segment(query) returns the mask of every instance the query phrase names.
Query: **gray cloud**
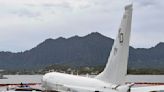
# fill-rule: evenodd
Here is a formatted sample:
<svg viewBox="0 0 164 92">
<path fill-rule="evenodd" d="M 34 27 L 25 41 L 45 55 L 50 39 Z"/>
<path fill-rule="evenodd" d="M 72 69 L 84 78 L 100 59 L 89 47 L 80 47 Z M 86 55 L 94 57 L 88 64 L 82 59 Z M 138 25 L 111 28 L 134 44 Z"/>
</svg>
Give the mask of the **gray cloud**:
<svg viewBox="0 0 164 92">
<path fill-rule="evenodd" d="M 150 6 L 154 6 L 158 4 L 155 0 L 136 0 L 137 3 L 144 7 Z"/>
<path fill-rule="evenodd" d="M 20 17 L 33 17 L 31 18 L 41 16 L 41 13 L 39 12 L 34 12 L 28 9 L 24 8 L 16 10 L 14 10 L 9 13 L 16 15 Z"/>
<path fill-rule="evenodd" d="M 41 6 L 46 7 L 51 7 L 49 8 L 53 7 L 57 7 L 68 8 L 72 8 L 68 2 L 63 2 L 65 3 L 55 4 L 50 3 L 46 4 L 42 4 Z"/>
<path fill-rule="evenodd" d="M 126 2 L 122 0 L 80 0 L 82 3 L 76 2 L 76 4 L 73 0 L 69 0 L 73 2 L 63 1 L 59 3 L 50 3 L 52 2 L 46 3 L 36 4 L 30 3 L 22 5 L 14 5 L 10 7 L 9 6 L 4 8 L 4 6 L 0 6 L 1 11 L 0 15 L 3 14 L 4 18 L 1 17 L 0 26 L 0 30 L 6 30 L 4 31 L 0 31 L 0 41 L 2 44 L 0 48 L 1 52 L 3 50 L 20 51 L 29 49 L 35 46 L 47 38 L 57 38 L 61 36 L 68 38 L 74 35 L 78 35 L 83 36 L 89 33 L 97 31 L 109 37 L 115 38 L 120 23 Z M 153 46 L 159 42 L 164 41 L 164 36 L 163 38 L 164 30 L 163 32 L 164 26 L 164 17 L 163 19 L 164 13 L 161 11 L 164 11 L 164 1 L 160 0 L 136 0 L 134 3 L 133 21 L 131 45 L 135 47 L 149 47 Z M 35 20 L 38 16 L 42 21 Z M 18 16 L 21 18 L 14 17 Z"/>
</svg>

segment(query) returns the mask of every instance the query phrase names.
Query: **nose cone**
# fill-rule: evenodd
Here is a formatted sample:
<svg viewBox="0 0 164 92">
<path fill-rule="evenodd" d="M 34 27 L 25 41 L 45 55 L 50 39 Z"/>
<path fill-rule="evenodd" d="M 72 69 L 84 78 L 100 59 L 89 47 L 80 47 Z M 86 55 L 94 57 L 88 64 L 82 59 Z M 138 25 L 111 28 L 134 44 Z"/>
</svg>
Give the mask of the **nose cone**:
<svg viewBox="0 0 164 92">
<path fill-rule="evenodd" d="M 47 87 L 47 81 L 50 76 L 50 73 L 45 74 L 42 78 L 41 83 L 42 81 L 42 87 L 45 88 Z"/>
<path fill-rule="evenodd" d="M 51 85 L 55 82 L 52 80 L 54 76 L 56 73 L 54 72 L 50 72 L 52 73 L 47 73 L 43 76 L 41 82 L 42 80 L 42 86 L 43 90 L 51 90 L 53 87 L 53 85 Z"/>
<path fill-rule="evenodd" d="M 45 82 L 46 81 L 48 77 L 46 73 L 42 78 L 42 82 Z"/>
<path fill-rule="evenodd" d="M 50 78 L 49 77 L 53 74 L 51 73 L 47 73 L 43 76 L 42 81 L 48 81 L 46 80 Z"/>
<path fill-rule="evenodd" d="M 46 88 L 47 85 L 46 78 L 44 75 L 41 81 L 42 88 Z"/>
</svg>

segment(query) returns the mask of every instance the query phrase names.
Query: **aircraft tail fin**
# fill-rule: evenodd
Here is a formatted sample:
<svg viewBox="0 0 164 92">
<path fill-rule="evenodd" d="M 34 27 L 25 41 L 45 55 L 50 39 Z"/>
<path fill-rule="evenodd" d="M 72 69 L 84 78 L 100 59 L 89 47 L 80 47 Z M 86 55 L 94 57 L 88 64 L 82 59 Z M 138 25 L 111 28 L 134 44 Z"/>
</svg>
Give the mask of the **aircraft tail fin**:
<svg viewBox="0 0 164 92">
<path fill-rule="evenodd" d="M 118 35 L 114 42 L 110 55 L 110 56 L 107 63 L 105 68 L 104 71 L 97 76 L 95 77 L 98 79 L 109 83 L 118 84 L 124 84 L 125 82 L 126 77 L 127 73 L 127 67 L 129 52 L 129 44 L 131 28 L 132 14 L 132 12 L 133 8 L 132 10 L 133 5 L 132 4 L 125 6 L 125 12 L 123 16 L 119 30 Z"/>
</svg>

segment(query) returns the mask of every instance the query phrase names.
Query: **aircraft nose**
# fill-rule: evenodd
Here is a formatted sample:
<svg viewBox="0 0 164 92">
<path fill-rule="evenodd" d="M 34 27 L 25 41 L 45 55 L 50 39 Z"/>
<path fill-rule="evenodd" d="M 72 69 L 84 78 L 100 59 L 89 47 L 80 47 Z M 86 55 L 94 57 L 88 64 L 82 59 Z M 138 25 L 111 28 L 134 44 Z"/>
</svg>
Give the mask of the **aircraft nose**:
<svg viewBox="0 0 164 92">
<path fill-rule="evenodd" d="M 44 88 L 46 88 L 47 84 L 47 80 L 49 76 L 50 75 L 46 74 L 42 77 L 41 81 L 43 89 Z"/>
<path fill-rule="evenodd" d="M 51 73 L 48 73 L 44 75 L 42 79 L 42 81 L 45 81 L 50 77 Z"/>
<path fill-rule="evenodd" d="M 52 74 L 50 73 L 48 73 L 43 76 L 41 81 L 44 83 L 46 83 L 48 80 L 48 78 L 49 80 Z"/>
<path fill-rule="evenodd" d="M 42 82 L 45 82 L 47 80 L 47 76 L 45 74 L 42 78 Z"/>
</svg>

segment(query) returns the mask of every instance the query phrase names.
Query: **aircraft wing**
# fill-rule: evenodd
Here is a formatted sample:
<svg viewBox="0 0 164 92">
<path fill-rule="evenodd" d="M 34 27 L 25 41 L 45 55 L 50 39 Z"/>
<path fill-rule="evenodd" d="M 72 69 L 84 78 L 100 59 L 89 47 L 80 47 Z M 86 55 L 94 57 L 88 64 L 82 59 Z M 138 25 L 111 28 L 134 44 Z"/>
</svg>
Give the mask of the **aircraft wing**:
<svg viewBox="0 0 164 92">
<path fill-rule="evenodd" d="M 158 86 L 154 86 L 140 87 L 131 88 L 131 91 L 129 92 L 147 92 L 160 91 L 164 91 L 164 85 L 160 85 Z M 98 90 L 100 92 L 109 92 L 109 91 L 114 92 L 118 92 L 113 90 L 111 91 L 111 89 L 109 89 L 103 90 L 105 89 L 101 90 L 103 89 L 98 89 L 87 87 L 71 86 L 67 85 L 67 87 L 75 90 L 79 92 L 93 92 Z"/>
<path fill-rule="evenodd" d="M 164 91 L 164 85 L 161 85 L 157 86 L 153 86 L 143 87 L 139 87 L 131 88 L 131 92 L 146 92 L 159 91 Z"/>
<path fill-rule="evenodd" d="M 69 90 L 73 91 L 82 92 L 93 92 L 97 90 L 94 88 L 86 87 L 74 86 L 68 85 L 64 85 L 64 87 L 69 88 Z"/>
<path fill-rule="evenodd" d="M 95 91 L 100 92 L 119 92 L 116 90 L 114 90 L 110 88 L 105 88 L 101 87 L 103 88 L 98 88 L 86 87 L 74 86 L 66 85 L 64 86 L 73 90 L 70 91 L 77 92 L 97 92 Z"/>
</svg>

